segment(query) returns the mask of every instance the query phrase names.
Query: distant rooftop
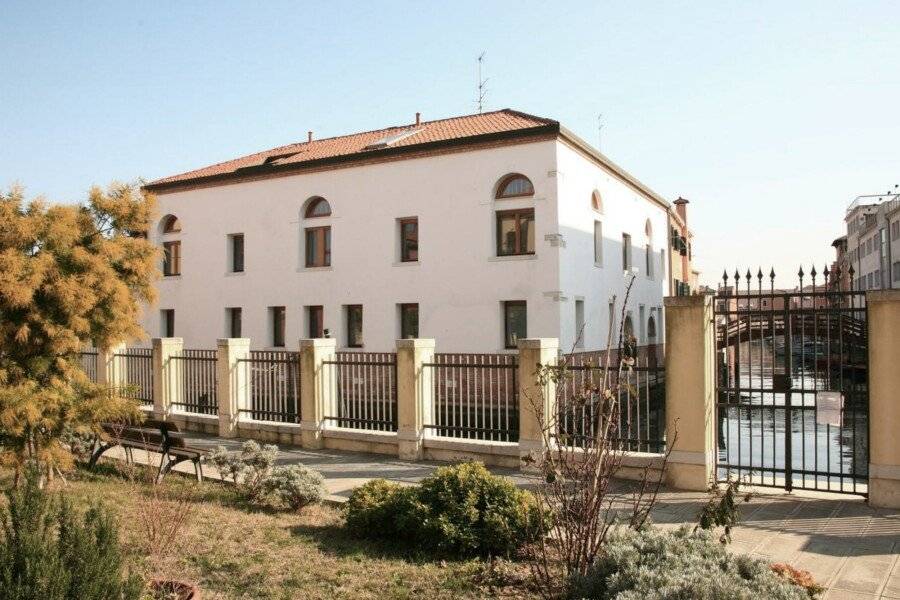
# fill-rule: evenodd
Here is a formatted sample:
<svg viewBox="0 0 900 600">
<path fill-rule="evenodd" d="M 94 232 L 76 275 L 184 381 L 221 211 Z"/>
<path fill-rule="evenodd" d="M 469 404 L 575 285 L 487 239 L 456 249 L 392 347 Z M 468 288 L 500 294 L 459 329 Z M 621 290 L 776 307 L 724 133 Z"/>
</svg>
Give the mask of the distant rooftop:
<svg viewBox="0 0 900 600">
<path fill-rule="evenodd" d="M 848 213 L 861 206 L 869 206 L 882 204 L 884 202 L 900 199 L 900 185 L 895 185 L 893 189 L 888 191 L 883 194 L 873 194 L 857 196 L 847 208 L 847 213 Z"/>
</svg>

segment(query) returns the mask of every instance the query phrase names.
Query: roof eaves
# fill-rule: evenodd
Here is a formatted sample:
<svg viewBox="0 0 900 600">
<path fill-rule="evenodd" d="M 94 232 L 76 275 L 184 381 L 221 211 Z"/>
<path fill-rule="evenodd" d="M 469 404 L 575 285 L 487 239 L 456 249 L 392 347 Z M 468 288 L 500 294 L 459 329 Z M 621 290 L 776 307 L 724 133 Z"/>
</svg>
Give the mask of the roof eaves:
<svg viewBox="0 0 900 600">
<path fill-rule="evenodd" d="M 589 144 L 574 133 L 564 127 L 560 126 L 560 136 L 586 154 L 613 172 L 639 191 L 646 195 L 668 211 L 672 210 L 672 204 L 665 199 L 650 188 Z"/>
</svg>

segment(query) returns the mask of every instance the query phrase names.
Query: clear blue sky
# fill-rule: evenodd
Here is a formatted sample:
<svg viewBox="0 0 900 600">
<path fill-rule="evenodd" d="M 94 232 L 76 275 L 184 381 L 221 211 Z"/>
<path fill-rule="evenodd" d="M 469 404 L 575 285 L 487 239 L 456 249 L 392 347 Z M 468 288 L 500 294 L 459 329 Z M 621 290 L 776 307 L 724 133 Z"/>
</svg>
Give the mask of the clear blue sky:
<svg viewBox="0 0 900 600">
<path fill-rule="evenodd" d="M 900 5 L 896 3 L 506 2 L 20 2 L 0 3 L 0 187 L 17 181 L 55 201 L 80 201 L 91 184 L 163 176 L 304 138 L 310 128 L 322 137 L 410 122 L 417 110 L 427 119 L 474 112 L 475 57 L 485 50 L 489 109 L 509 107 L 557 119 L 590 142 L 597 143 L 597 113 L 605 115 L 602 151 L 667 198 L 689 197 L 697 260 L 707 282 L 714 283 L 724 267 L 774 266 L 779 273 L 796 273 L 798 261 L 823 263 L 831 257 L 830 241 L 842 232 L 844 207 L 857 194 L 882 192 L 900 181 Z"/>
</svg>

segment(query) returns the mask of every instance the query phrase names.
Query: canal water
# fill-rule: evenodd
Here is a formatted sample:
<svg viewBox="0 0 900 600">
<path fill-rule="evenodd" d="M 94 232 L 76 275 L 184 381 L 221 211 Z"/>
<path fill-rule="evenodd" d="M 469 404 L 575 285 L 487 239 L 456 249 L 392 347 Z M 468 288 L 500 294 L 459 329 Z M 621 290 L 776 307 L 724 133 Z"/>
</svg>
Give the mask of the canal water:
<svg viewBox="0 0 900 600">
<path fill-rule="evenodd" d="M 717 431 L 719 478 L 740 476 L 753 483 L 780 486 L 785 484 L 786 436 L 790 435 L 791 447 L 792 485 L 796 488 L 865 493 L 868 462 L 868 404 L 866 366 L 857 351 L 840 353 L 808 339 L 793 338 L 790 373 L 786 372 L 787 355 L 782 336 L 765 340 L 741 343 L 738 365 L 739 385 L 735 382 L 734 356 L 729 366 L 727 353 L 719 354 L 719 385 L 742 389 L 739 393 L 720 391 L 718 395 Z M 787 394 L 772 392 L 775 376 L 788 376 L 791 386 L 789 410 Z"/>
</svg>

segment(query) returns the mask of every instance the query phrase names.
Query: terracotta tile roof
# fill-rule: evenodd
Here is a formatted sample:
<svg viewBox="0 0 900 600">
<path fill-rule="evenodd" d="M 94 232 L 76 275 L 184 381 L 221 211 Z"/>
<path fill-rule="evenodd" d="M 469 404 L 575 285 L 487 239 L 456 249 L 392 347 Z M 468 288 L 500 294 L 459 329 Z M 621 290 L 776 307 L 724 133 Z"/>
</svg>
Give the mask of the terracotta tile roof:
<svg viewBox="0 0 900 600">
<path fill-rule="evenodd" d="M 231 175 L 238 176 L 245 173 L 261 173 L 267 169 L 285 170 L 315 161 L 325 161 L 342 157 L 360 157 L 392 149 L 407 148 L 442 142 L 448 143 L 495 134 L 513 133 L 543 128 L 558 130 L 559 122 L 508 109 L 493 112 L 455 117 L 433 121 L 426 121 L 371 131 L 283 146 L 176 175 L 155 180 L 146 186 L 152 190 L 200 180 L 227 178 Z"/>
</svg>

